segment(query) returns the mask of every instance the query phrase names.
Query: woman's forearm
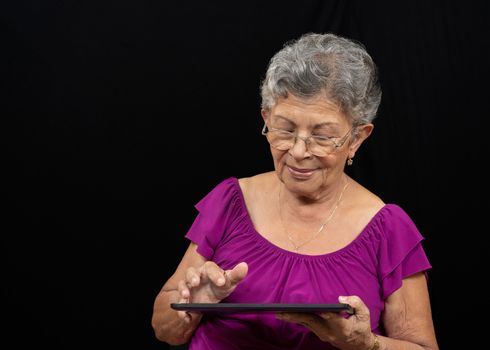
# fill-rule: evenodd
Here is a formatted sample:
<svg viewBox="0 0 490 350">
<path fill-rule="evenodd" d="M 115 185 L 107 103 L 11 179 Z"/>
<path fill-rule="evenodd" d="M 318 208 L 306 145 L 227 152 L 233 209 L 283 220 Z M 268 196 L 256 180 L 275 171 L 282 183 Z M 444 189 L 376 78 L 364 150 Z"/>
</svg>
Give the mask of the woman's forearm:
<svg viewBox="0 0 490 350">
<path fill-rule="evenodd" d="M 434 342 L 430 341 L 431 344 L 418 344 L 404 340 L 386 337 L 378 336 L 379 344 L 376 350 L 438 350 L 438 345 Z"/>
<path fill-rule="evenodd" d="M 194 313 L 190 315 L 190 317 L 183 318 L 178 315 L 178 312 L 170 308 L 170 303 L 177 303 L 179 299 L 179 292 L 176 290 L 162 290 L 155 300 L 152 321 L 152 326 L 154 330 L 156 338 L 171 345 L 178 345 L 187 343 L 198 325 L 202 316 Z"/>
</svg>

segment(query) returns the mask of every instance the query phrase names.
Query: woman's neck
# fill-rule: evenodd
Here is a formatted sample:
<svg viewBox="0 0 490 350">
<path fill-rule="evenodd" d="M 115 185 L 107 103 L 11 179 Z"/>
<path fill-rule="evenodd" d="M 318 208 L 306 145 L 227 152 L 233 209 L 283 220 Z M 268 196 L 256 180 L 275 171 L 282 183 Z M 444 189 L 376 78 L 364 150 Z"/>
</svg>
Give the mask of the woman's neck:
<svg viewBox="0 0 490 350">
<path fill-rule="evenodd" d="M 324 216 L 326 212 L 330 212 L 336 205 L 339 205 L 341 195 L 343 195 L 349 180 L 347 176 L 344 173 L 336 182 L 322 188 L 315 194 L 311 196 L 307 196 L 289 191 L 281 181 L 278 191 L 279 203 L 285 214 L 297 216 L 305 220 L 315 220 Z"/>
</svg>

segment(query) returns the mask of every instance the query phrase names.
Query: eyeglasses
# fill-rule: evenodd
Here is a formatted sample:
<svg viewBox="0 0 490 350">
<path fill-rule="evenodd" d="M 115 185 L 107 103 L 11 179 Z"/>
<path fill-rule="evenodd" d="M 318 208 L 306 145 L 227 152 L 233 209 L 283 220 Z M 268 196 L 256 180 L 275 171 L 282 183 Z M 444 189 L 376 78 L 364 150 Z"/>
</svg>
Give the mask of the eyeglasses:
<svg viewBox="0 0 490 350">
<path fill-rule="evenodd" d="M 272 128 L 268 128 L 266 123 L 262 130 L 262 135 L 266 136 L 267 139 L 271 146 L 279 150 L 284 151 L 291 149 L 296 143 L 298 139 L 303 140 L 310 153 L 316 156 L 321 157 L 328 155 L 336 151 L 336 149 L 342 146 L 347 140 L 349 135 L 353 129 L 352 127 L 343 137 L 331 137 L 316 135 L 311 135 L 307 137 L 302 137 L 297 134 L 297 132 L 292 132 L 284 129 Z"/>
</svg>

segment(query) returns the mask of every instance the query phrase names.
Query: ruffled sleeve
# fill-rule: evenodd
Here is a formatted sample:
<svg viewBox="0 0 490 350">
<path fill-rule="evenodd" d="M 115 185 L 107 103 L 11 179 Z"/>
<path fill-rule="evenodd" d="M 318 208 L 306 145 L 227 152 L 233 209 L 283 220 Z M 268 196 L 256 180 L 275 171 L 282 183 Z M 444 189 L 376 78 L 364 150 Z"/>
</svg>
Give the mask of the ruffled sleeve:
<svg viewBox="0 0 490 350">
<path fill-rule="evenodd" d="M 213 258 L 216 248 L 225 235 L 234 219 L 235 211 L 234 209 L 237 196 L 237 188 L 238 184 L 236 178 L 228 178 L 220 183 L 194 206 L 199 212 L 191 227 L 185 237 L 198 245 L 197 252 L 210 261 Z"/>
<path fill-rule="evenodd" d="M 382 221 L 381 240 L 379 250 L 379 269 L 378 273 L 381 283 L 381 290 L 383 299 L 385 299 L 395 291 L 401 287 L 403 279 L 418 272 L 426 271 L 431 267 L 422 245 L 424 238 L 408 215 L 399 206 L 391 204 L 387 209 Z"/>
</svg>

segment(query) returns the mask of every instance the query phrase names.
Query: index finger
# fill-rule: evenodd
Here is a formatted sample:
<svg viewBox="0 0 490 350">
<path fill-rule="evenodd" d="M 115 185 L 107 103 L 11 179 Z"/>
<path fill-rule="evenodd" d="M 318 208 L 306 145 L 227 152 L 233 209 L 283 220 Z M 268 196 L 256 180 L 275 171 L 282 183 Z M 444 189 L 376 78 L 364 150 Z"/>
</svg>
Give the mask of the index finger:
<svg viewBox="0 0 490 350">
<path fill-rule="evenodd" d="M 222 269 L 216 264 L 212 262 L 208 261 L 203 265 L 202 269 L 202 273 L 204 273 L 209 279 L 213 283 L 217 286 L 222 286 L 224 285 L 226 281 L 225 276 L 225 271 Z"/>
<path fill-rule="evenodd" d="M 195 268 L 191 267 L 189 267 L 186 272 L 185 279 L 186 277 L 186 284 L 187 282 L 190 287 L 197 287 L 200 283 L 200 277 L 198 273 Z"/>
</svg>

